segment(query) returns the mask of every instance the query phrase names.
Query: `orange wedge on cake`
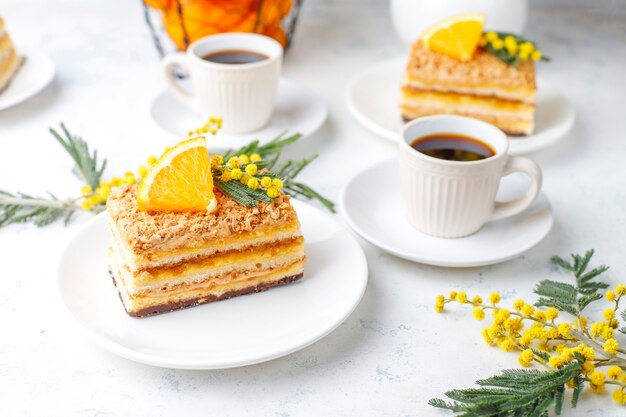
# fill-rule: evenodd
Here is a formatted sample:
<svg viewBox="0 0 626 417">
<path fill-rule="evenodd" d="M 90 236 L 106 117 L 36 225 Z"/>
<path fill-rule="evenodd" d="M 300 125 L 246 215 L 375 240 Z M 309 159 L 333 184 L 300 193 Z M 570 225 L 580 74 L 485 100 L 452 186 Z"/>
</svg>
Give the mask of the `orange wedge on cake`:
<svg viewBox="0 0 626 417">
<path fill-rule="evenodd" d="M 211 169 L 211 159 L 206 147 L 206 141 L 204 136 L 184 141 L 166 151 L 151 168 L 138 187 L 137 200 L 139 211 L 170 211 L 174 212 L 189 211 L 202 211 L 213 212 L 217 207 L 217 202 L 213 190 L 213 179 Z"/>
<path fill-rule="evenodd" d="M 432 26 L 423 34 L 421 40 L 423 44 L 427 49 L 444 54 L 462 61 L 469 61 L 473 56 L 479 44 L 483 30 L 485 18 L 483 14 L 464 14 L 451 17 Z"/>
</svg>

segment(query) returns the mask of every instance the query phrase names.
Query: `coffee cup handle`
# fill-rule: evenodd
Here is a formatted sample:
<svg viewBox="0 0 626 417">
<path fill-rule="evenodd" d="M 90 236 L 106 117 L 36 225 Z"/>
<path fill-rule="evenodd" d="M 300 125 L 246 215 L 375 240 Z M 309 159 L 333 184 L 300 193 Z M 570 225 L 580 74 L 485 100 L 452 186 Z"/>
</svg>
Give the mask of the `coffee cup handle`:
<svg viewBox="0 0 626 417">
<path fill-rule="evenodd" d="M 165 74 L 167 84 L 170 90 L 177 98 L 180 101 L 186 106 L 192 110 L 196 111 L 196 101 L 194 97 L 181 87 L 174 73 L 173 68 L 174 65 L 180 65 L 187 68 L 187 62 L 188 58 L 186 54 L 178 52 L 172 53 L 165 56 L 161 62 L 161 65 Z"/>
<path fill-rule="evenodd" d="M 523 211 L 531 205 L 536 199 L 541 189 L 542 183 L 542 172 L 538 165 L 533 161 L 527 158 L 515 156 L 511 156 L 506 165 L 503 172 L 503 177 L 514 172 L 522 172 L 529 176 L 531 180 L 531 186 L 526 194 L 514 200 L 506 202 L 501 202 L 495 201 L 494 210 L 491 216 L 490 221 L 506 218 L 517 214 Z"/>
</svg>

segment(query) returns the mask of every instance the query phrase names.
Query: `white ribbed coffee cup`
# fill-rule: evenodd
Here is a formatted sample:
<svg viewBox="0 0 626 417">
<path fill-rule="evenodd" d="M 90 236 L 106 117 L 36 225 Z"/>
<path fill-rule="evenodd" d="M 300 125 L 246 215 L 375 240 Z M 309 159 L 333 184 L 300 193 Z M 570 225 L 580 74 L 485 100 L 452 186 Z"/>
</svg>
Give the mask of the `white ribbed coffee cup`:
<svg viewBox="0 0 626 417">
<path fill-rule="evenodd" d="M 173 53 L 164 57 L 162 64 L 168 85 L 173 94 L 187 107 L 204 118 L 214 116 L 223 118 L 222 131 L 226 133 L 240 133 L 258 130 L 267 124 L 271 118 L 275 106 L 282 61 L 283 49 L 279 43 L 270 37 L 251 33 L 224 33 L 206 37 L 196 41 L 189 46 L 186 53 Z M 210 62 L 202 58 L 208 54 L 226 50 L 245 50 L 263 54 L 269 58 L 257 62 L 238 64 L 229 64 Z M 177 82 L 172 70 L 172 65 L 180 65 L 187 68 L 192 82 L 193 94 L 189 94 Z"/>
<path fill-rule="evenodd" d="M 540 192 L 542 181 L 542 174 L 538 164 L 527 158 L 508 155 L 508 138 L 502 131 L 494 126 L 479 120 L 465 117 L 448 115 L 421 117 L 405 125 L 400 132 L 400 178 L 401 192 L 405 205 L 408 222 L 419 231 L 433 236 L 445 238 L 456 238 L 470 235 L 478 231 L 487 222 L 505 218 L 520 213 L 533 203 Z M 467 162 L 438 159 L 422 153 L 413 148 L 411 144 L 415 139 L 429 135 L 446 133 L 469 136 L 488 144 L 496 152 L 493 156 L 480 160 Z M 513 172 L 523 172 L 531 178 L 531 186 L 527 193 L 513 201 L 505 202 L 496 202 L 496 196 L 501 178 Z"/>
</svg>

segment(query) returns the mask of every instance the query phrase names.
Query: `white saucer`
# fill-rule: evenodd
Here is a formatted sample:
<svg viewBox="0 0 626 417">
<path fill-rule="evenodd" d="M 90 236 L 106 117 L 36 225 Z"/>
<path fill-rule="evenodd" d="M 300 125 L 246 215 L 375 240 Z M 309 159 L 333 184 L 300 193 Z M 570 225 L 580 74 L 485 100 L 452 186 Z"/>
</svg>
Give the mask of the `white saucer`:
<svg viewBox="0 0 626 417">
<path fill-rule="evenodd" d="M 300 220 L 306 244 L 307 261 L 304 278 L 294 283 L 256 294 L 248 295 L 146 318 L 133 318 L 127 315 L 107 271 L 106 249 L 110 239 L 107 228 L 108 214 L 102 213 L 83 226 L 64 251 L 58 269 L 58 284 L 63 302 L 89 339 L 98 345 L 114 353 L 132 360 L 156 366 L 190 369 L 214 369 L 235 367 L 262 362 L 283 356 L 308 346 L 331 332 L 347 318 L 359 303 L 367 284 L 367 264 L 362 250 L 356 240 L 329 215 L 301 201 L 292 200 Z"/>
<path fill-rule="evenodd" d="M 305 136 L 312 134 L 323 124 L 327 116 L 327 108 L 321 99 L 313 92 L 299 84 L 283 78 L 280 81 L 275 112 L 269 124 L 258 131 L 240 134 L 228 134 L 221 132 L 216 136 L 214 142 L 208 138 L 208 149 L 217 148 L 223 149 L 240 147 L 248 144 L 251 140 L 259 139 L 261 143 L 269 141 L 285 131 L 292 133 L 298 132 Z M 166 90 L 155 97 L 150 107 L 150 115 L 155 124 L 164 132 L 176 140 L 187 137 L 188 131 L 203 125 L 206 121 L 179 102 L 173 94 Z M 181 81 L 181 86 L 191 92 L 190 81 Z"/>
<path fill-rule="evenodd" d="M 4 91 L 0 93 L 0 110 L 11 107 L 35 95 L 48 85 L 54 77 L 55 71 L 55 65 L 51 58 L 46 54 L 40 51 L 27 51 L 22 53 L 25 59 L 17 73 L 11 81 L 9 85 Z"/>
<path fill-rule="evenodd" d="M 349 83 L 346 94 L 347 105 L 355 118 L 367 128 L 382 137 L 395 142 L 398 138 L 398 133 L 403 123 L 398 106 L 398 102 L 406 58 L 398 58 L 378 64 L 356 75 Z M 573 125 L 575 117 L 574 107 L 560 91 L 545 79 L 538 77 L 538 88 L 536 97 L 535 134 L 523 137 L 510 137 L 510 154 L 524 154 L 542 149 L 565 137 Z"/>
<path fill-rule="evenodd" d="M 349 225 L 366 240 L 385 251 L 405 259 L 431 265 L 451 267 L 464 267 L 488 265 L 509 260 L 527 251 L 543 240 L 550 231 L 554 220 L 549 201 L 542 192 L 536 202 L 524 212 L 508 219 L 487 223 L 479 232 L 466 238 L 452 239 L 436 238 L 421 233 L 411 227 L 405 218 L 404 207 L 399 188 L 399 171 L 397 159 L 391 159 L 372 166 L 354 176 L 343 189 L 340 199 L 341 210 Z M 508 201 L 524 193 L 528 186 L 529 180 L 521 174 L 512 174 L 502 180 L 498 195 L 498 201 Z"/>
</svg>

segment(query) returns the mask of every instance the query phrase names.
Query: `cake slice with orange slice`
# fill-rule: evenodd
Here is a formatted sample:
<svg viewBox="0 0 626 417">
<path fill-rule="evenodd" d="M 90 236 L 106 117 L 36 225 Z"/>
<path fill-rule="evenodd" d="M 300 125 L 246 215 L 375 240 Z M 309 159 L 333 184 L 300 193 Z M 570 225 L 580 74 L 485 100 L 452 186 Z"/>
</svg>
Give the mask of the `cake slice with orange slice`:
<svg viewBox="0 0 626 417">
<path fill-rule="evenodd" d="M 514 65 L 507 64 L 498 55 L 498 51 L 505 47 L 503 40 L 487 45 L 483 28 L 485 20 L 482 14 L 466 14 L 451 17 L 430 27 L 412 47 L 403 82 L 400 103 L 400 109 L 404 120 L 411 120 L 417 117 L 440 114 L 454 114 L 477 118 L 495 125 L 510 135 L 530 135 L 534 129 L 535 96 L 536 92 L 535 67 L 532 59 L 518 59 Z M 501 49 L 495 52 L 493 45 Z"/>
<path fill-rule="evenodd" d="M 266 290 L 272 287 L 292 282 L 303 276 L 305 258 L 304 243 L 297 215 L 290 203 L 290 197 L 281 192 L 276 198 L 258 202 L 256 207 L 243 205 L 213 187 L 211 163 L 204 138 L 196 138 L 183 142 L 169 150 L 152 166 L 140 185 L 125 185 L 113 189 L 107 202 L 112 240 L 108 252 L 110 271 L 126 311 L 130 316 L 143 317 Z"/>
</svg>

